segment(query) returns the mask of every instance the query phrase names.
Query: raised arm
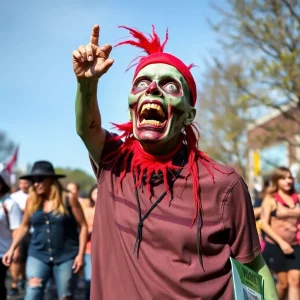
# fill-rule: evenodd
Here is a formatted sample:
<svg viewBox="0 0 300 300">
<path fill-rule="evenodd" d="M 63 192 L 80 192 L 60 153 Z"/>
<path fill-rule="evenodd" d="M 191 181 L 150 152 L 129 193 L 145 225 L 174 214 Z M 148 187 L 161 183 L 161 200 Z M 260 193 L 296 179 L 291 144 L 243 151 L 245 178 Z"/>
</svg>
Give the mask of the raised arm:
<svg viewBox="0 0 300 300">
<path fill-rule="evenodd" d="M 108 57 L 113 47 L 111 45 L 105 44 L 99 47 L 99 33 L 100 29 L 98 25 L 94 25 L 90 38 L 90 42 L 86 45 L 81 45 L 78 49 L 73 51 L 73 69 L 77 79 L 77 89 L 75 109 L 76 113 L 76 129 L 77 133 L 81 138 L 86 146 L 93 161 L 98 166 L 105 141 L 105 132 L 101 125 L 101 115 L 98 107 L 97 98 L 97 87 L 99 79 L 103 74 L 105 74 L 112 65 L 114 60 Z"/>
</svg>

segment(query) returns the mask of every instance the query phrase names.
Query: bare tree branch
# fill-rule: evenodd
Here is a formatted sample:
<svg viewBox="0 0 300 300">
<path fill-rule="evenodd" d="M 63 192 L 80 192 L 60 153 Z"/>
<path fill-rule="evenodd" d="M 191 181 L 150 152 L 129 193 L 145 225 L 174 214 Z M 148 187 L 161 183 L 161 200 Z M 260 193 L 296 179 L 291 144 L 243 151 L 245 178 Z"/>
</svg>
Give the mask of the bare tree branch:
<svg viewBox="0 0 300 300">
<path fill-rule="evenodd" d="M 295 10 L 293 8 L 290 4 L 288 0 L 281 0 L 286 6 L 289 10 L 290 14 L 296 19 L 300 26 L 300 16 L 296 14 Z"/>
</svg>

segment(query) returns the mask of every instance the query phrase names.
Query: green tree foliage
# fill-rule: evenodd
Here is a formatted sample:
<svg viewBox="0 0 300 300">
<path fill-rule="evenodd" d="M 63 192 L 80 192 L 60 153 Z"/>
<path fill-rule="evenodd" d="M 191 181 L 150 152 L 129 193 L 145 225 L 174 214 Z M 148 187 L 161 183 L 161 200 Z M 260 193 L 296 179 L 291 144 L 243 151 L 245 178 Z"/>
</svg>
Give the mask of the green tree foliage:
<svg viewBox="0 0 300 300">
<path fill-rule="evenodd" d="M 56 168 L 55 171 L 58 174 L 65 174 L 67 178 L 63 178 L 59 181 L 66 187 L 69 182 L 75 182 L 79 184 L 80 186 L 80 191 L 82 195 L 83 196 L 87 196 L 88 192 L 92 185 L 96 183 L 95 177 L 91 175 L 80 169 L 62 168 Z"/>
<path fill-rule="evenodd" d="M 223 19 L 213 27 L 220 34 L 222 45 L 227 47 L 234 56 L 240 54 L 248 61 L 247 72 L 248 80 L 246 84 L 238 77 L 227 74 L 244 93 L 247 101 L 252 100 L 255 105 L 262 105 L 275 108 L 280 109 L 280 105 L 293 103 L 300 107 L 300 1 L 296 0 L 227 0 L 228 9 L 223 9 L 217 6 L 221 2 L 215 1 L 215 8 Z M 217 60 L 220 68 L 222 67 L 222 63 Z"/>
<path fill-rule="evenodd" d="M 240 98 L 244 95 L 218 68 L 211 66 L 206 72 L 203 77 L 205 78 L 202 86 L 199 91 L 198 98 L 197 117 L 197 121 L 200 125 L 201 129 L 201 136 L 200 145 L 201 149 L 207 152 L 210 156 L 219 161 L 234 166 L 243 177 L 246 177 L 246 152 L 247 148 L 246 133 L 247 120 L 245 120 L 247 114 L 247 107 L 241 104 Z M 237 75 L 244 71 L 241 64 L 230 64 L 225 69 L 231 73 Z"/>
<path fill-rule="evenodd" d="M 12 155 L 15 146 L 14 143 L 10 140 L 5 132 L 0 130 L 0 163 L 6 162 L 7 159 L 9 159 L 9 156 Z"/>
<path fill-rule="evenodd" d="M 231 96 L 232 102 L 228 103 L 224 95 L 218 94 L 218 101 L 212 102 L 208 108 L 212 128 L 205 129 L 202 134 L 209 143 L 210 150 L 214 158 L 229 163 L 237 163 L 241 168 L 247 158 L 247 145 L 245 139 L 247 125 L 256 121 L 257 117 L 276 111 L 283 115 L 278 124 L 270 123 L 257 124 L 264 132 L 258 137 L 260 145 L 264 147 L 270 145 L 276 141 L 284 141 L 293 146 L 299 146 L 292 136 L 287 136 L 287 130 L 292 129 L 293 134 L 299 133 L 300 123 L 300 0 L 229 0 L 225 1 L 211 0 L 214 8 L 219 15 L 219 21 L 213 25 L 214 30 L 218 33 L 219 41 L 222 47 L 220 52 L 213 58 L 214 64 L 207 73 L 207 80 L 212 80 L 211 91 L 218 87 L 212 74 L 218 74 L 231 90 L 235 86 L 235 95 Z M 211 92 L 206 83 L 200 93 L 202 98 L 209 97 L 214 98 L 217 92 Z M 214 148 L 204 131 L 211 132 L 211 136 L 219 146 L 219 149 Z M 233 71 L 229 64 L 242 66 L 239 72 Z M 240 150 L 232 151 L 234 142 L 239 143 Z M 228 104 L 228 108 L 222 107 Z M 233 126 L 232 122 L 238 126 Z"/>
</svg>

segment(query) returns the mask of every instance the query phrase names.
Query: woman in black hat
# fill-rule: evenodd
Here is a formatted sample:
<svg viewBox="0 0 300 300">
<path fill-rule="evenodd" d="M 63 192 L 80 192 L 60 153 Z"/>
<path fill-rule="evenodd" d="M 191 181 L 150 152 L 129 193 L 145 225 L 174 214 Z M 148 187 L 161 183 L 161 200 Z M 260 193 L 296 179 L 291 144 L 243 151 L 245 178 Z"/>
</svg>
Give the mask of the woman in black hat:
<svg viewBox="0 0 300 300">
<path fill-rule="evenodd" d="M 44 290 L 47 282 L 53 273 L 59 299 L 72 299 L 75 286 L 75 275 L 83 266 L 85 246 L 88 232 L 86 222 L 80 205 L 77 199 L 74 195 L 66 193 L 57 179 L 66 176 L 56 174 L 51 163 L 46 161 L 38 161 L 34 165 L 30 174 L 20 177 L 23 179 L 31 179 L 32 185 L 24 214 L 23 222 L 19 229 L 18 233 L 9 250 L 3 257 L 3 262 L 6 266 L 10 264 L 15 250 L 32 226 L 34 230 L 31 238 L 26 268 L 26 276 L 28 280 L 25 299 L 28 300 L 38 300 L 43 299 Z"/>
</svg>

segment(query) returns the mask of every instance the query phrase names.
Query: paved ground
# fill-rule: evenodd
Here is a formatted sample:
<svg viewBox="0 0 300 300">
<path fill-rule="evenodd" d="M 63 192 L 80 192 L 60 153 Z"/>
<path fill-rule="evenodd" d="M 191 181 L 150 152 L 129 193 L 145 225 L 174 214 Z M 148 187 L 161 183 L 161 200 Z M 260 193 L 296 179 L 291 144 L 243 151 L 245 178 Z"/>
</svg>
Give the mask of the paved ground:
<svg viewBox="0 0 300 300">
<path fill-rule="evenodd" d="M 83 288 L 78 288 L 75 294 L 75 296 L 74 300 L 84 300 L 84 292 Z M 45 293 L 45 297 L 44 300 L 58 300 L 57 296 L 55 296 L 55 290 L 53 294 L 48 292 L 49 293 Z M 24 298 L 24 291 L 20 290 L 19 291 L 19 295 L 16 297 L 7 298 L 10 300 L 23 300 Z M 9 276 L 6 283 L 8 288 L 10 286 L 11 280 Z"/>
</svg>

